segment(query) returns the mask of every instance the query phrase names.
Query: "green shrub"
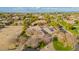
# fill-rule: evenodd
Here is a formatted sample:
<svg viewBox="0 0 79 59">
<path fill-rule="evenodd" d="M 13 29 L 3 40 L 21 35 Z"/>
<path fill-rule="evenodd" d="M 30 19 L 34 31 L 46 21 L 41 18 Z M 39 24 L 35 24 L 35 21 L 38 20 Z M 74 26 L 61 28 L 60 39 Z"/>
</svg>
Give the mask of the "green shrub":
<svg viewBox="0 0 79 59">
<path fill-rule="evenodd" d="M 42 40 L 42 42 L 40 42 L 38 47 L 41 48 L 42 48 L 46 45 L 45 44 Z"/>
<path fill-rule="evenodd" d="M 57 37 L 54 37 L 53 40 L 53 44 L 55 49 L 59 51 L 65 51 L 72 50 L 72 48 L 70 46 L 64 47 L 64 44 L 60 42 L 59 42 Z"/>
</svg>

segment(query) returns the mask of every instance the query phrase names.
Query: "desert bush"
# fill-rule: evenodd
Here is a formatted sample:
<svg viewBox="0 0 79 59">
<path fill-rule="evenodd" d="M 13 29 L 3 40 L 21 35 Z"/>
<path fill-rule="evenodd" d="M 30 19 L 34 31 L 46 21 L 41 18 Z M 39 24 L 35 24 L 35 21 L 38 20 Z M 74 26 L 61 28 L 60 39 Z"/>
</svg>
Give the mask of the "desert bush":
<svg viewBox="0 0 79 59">
<path fill-rule="evenodd" d="M 59 51 L 68 51 L 74 49 L 70 46 L 66 46 L 65 48 L 64 44 L 58 41 L 58 37 L 54 37 L 52 43 L 53 41 L 54 48 Z"/>
</svg>

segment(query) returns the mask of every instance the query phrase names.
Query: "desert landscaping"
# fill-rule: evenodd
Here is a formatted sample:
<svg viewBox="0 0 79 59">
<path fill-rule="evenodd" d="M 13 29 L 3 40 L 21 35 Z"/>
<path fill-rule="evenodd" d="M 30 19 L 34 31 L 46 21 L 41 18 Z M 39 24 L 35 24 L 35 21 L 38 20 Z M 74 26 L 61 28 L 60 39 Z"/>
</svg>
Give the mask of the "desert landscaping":
<svg viewBox="0 0 79 59">
<path fill-rule="evenodd" d="M 60 13 L 0 13 L 0 51 L 78 51 L 79 49 L 79 13 L 77 13 L 73 12 L 73 13 L 68 12 L 64 13 L 62 12 Z"/>
</svg>

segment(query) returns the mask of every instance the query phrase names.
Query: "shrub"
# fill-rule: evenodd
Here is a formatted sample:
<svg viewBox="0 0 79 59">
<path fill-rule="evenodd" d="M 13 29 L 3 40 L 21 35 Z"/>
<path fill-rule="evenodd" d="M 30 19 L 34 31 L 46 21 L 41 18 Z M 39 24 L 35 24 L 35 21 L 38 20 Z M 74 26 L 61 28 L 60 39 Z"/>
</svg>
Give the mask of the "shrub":
<svg viewBox="0 0 79 59">
<path fill-rule="evenodd" d="M 45 44 L 42 40 L 42 42 L 40 42 L 38 47 L 41 48 L 42 48 L 46 45 Z"/>
<path fill-rule="evenodd" d="M 53 40 L 53 44 L 55 49 L 61 51 L 66 51 L 74 49 L 69 46 L 64 47 L 64 44 L 60 42 L 59 42 L 57 37 L 54 37 Z"/>
</svg>

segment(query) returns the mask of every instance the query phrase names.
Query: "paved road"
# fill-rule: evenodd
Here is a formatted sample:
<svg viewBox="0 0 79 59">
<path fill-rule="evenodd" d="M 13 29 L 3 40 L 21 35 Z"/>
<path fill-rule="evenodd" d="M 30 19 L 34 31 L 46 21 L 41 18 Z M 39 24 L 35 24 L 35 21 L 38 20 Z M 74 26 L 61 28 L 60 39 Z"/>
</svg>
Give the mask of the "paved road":
<svg viewBox="0 0 79 59">
<path fill-rule="evenodd" d="M 17 36 L 21 33 L 22 27 L 23 26 L 9 26 L 0 30 L 0 50 L 8 50 L 10 44 L 16 40 Z"/>
</svg>

